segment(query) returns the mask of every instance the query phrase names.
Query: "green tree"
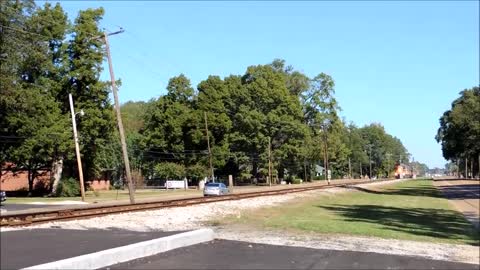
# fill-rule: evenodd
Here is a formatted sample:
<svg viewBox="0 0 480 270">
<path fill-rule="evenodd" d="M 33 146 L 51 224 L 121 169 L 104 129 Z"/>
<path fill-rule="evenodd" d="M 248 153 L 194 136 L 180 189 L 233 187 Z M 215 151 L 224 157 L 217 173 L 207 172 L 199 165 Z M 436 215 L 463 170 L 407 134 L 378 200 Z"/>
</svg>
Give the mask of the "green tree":
<svg viewBox="0 0 480 270">
<path fill-rule="evenodd" d="M 124 125 L 125 132 L 127 135 L 133 133 L 139 133 L 144 127 L 144 121 L 147 110 L 148 103 L 141 101 L 135 102 L 129 101 L 121 105 L 122 120 Z"/>
<path fill-rule="evenodd" d="M 410 155 L 399 139 L 392 136 L 386 133 L 384 127 L 380 124 L 370 124 L 370 125 L 362 127 L 359 131 L 366 144 L 364 146 L 364 150 L 372 164 L 371 167 L 372 169 L 371 176 L 387 176 L 392 171 L 396 163 L 402 162 L 407 163 Z M 370 168 L 368 163 L 363 167 L 363 171 L 369 172 Z"/>
<path fill-rule="evenodd" d="M 461 168 L 465 168 L 465 160 L 469 161 L 471 165 L 478 164 L 476 172 L 472 170 L 473 166 L 471 166 L 470 171 L 472 175 L 480 175 L 480 144 L 478 143 L 480 140 L 480 87 L 472 87 L 474 88 L 464 90 L 460 93 L 460 97 L 453 101 L 450 110 L 446 111 L 440 119 L 440 127 L 437 133 L 436 140 L 441 143 L 444 158 L 451 161 L 458 162 Z"/>
<path fill-rule="evenodd" d="M 190 85 L 190 81 L 183 74 L 176 77 L 171 78 L 167 87 L 167 94 L 151 102 L 145 115 L 145 125 L 141 132 L 143 137 L 141 143 L 144 154 L 144 160 L 148 165 L 150 172 L 158 161 L 168 161 L 180 163 L 184 166 L 188 166 L 196 163 L 205 154 L 200 151 L 206 148 L 199 148 L 199 142 L 203 140 L 204 136 L 200 128 L 202 122 L 199 114 L 193 109 L 193 89 Z"/>
<path fill-rule="evenodd" d="M 14 96 L 19 103 L 12 107 L 7 107 L 8 111 L 7 122 L 9 127 L 15 130 L 14 136 L 21 138 L 17 146 L 10 152 L 9 159 L 16 165 L 16 169 L 24 169 L 28 171 L 29 194 L 32 194 L 34 181 L 39 176 L 41 170 L 49 169 L 58 152 L 63 153 L 67 150 L 68 144 L 64 143 L 70 139 L 68 133 L 65 133 L 68 123 L 62 115 L 58 106 L 54 99 L 42 93 L 42 90 L 31 88 L 16 90 Z"/>
<path fill-rule="evenodd" d="M 164 180 L 179 180 L 186 176 L 186 170 L 184 165 L 171 162 L 162 162 L 155 165 L 154 169 L 156 176 Z"/>
<path fill-rule="evenodd" d="M 366 174 L 363 170 L 363 166 L 369 162 L 368 154 L 365 150 L 365 145 L 366 147 L 367 143 L 363 138 L 358 128 L 352 122 L 348 127 L 347 145 L 350 151 L 350 161 L 352 169 L 352 173 L 354 177 L 359 177 Z"/>
<path fill-rule="evenodd" d="M 103 69 L 102 65 L 104 57 L 103 44 L 101 39 L 96 38 L 102 34 L 98 25 L 104 14 L 103 8 L 89 9 L 79 12 L 73 27 L 73 36 L 68 45 L 68 73 L 66 77 L 65 86 L 59 95 L 63 101 L 63 112 L 69 111 L 67 95 L 72 94 L 77 109 L 83 109 L 86 115 L 77 121 L 79 133 L 82 157 L 87 179 L 91 179 L 99 175 L 102 169 L 97 166 L 98 163 L 97 154 L 102 145 L 107 144 L 109 140 L 113 139 L 115 127 L 113 108 L 108 97 L 109 93 L 109 88 L 107 83 L 100 80 L 100 74 Z"/>
<path fill-rule="evenodd" d="M 40 170 L 52 169 L 54 178 L 60 179 L 61 174 L 56 173 L 57 164 L 65 157 L 71 144 L 68 135 L 68 117 L 62 114 L 59 108 L 59 104 L 55 99 L 56 90 L 61 87 L 63 70 L 62 63 L 65 56 L 64 51 L 64 41 L 68 28 L 67 16 L 58 4 L 54 7 L 47 3 L 41 8 L 37 8 L 32 1 L 17 1 L 14 5 L 7 1 L 1 3 L 0 9 L 2 13 L 2 31 L 0 31 L 2 64 L 2 75 L 0 76 L 2 84 L 0 103 L 1 110 L 0 119 L 3 128 L 0 132 L 0 136 L 15 139 L 5 147 L 1 147 L 2 166 L 6 161 L 15 162 L 15 169 L 24 169 L 28 171 L 29 193 L 32 193 L 34 180 L 40 174 Z M 11 50 L 20 46 L 21 50 Z"/>
</svg>

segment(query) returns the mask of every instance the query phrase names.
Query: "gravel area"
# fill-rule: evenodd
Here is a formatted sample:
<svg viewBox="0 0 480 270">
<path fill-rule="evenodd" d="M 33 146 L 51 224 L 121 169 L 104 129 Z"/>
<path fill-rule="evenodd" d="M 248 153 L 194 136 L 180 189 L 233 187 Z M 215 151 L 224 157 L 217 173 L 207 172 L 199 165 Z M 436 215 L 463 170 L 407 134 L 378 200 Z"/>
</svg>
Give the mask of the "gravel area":
<svg viewBox="0 0 480 270">
<path fill-rule="evenodd" d="M 404 240 L 386 239 L 370 237 L 363 237 L 342 235 L 310 233 L 291 233 L 283 231 L 265 230 L 258 231 L 251 228 L 229 227 L 227 228 L 215 228 L 216 238 L 228 240 L 245 241 L 245 239 L 252 243 L 312 248 L 316 249 L 343 250 L 380 253 L 385 254 L 412 256 L 427 258 L 431 259 L 476 264 L 480 264 L 480 250 L 478 246 L 430 243 Z"/>
<path fill-rule="evenodd" d="M 28 227 L 28 229 L 41 228 L 86 229 L 119 229 L 137 231 L 174 231 L 198 229 L 209 226 L 209 221 L 230 215 L 239 217 L 243 210 L 271 206 L 276 206 L 289 200 L 324 195 L 331 195 L 341 192 L 355 192 L 350 189 L 340 188 L 333 188 L 324 190 L 318 190 L 273 196 L 269 196 L 239 200 L 209 203 L 183 207 L 117 214 L 88 219 L 47 223 Z M 308 247 L 312 248 L 374 252 L 390 254 L 420 256 L 433 259 L 472 263 L 479 263 L 479 247 L 463 245 L 435 244 L 411 241 L 346 236 L 340 235 L 306 235 L 297 234 L 293 235 L 283 232 L 267 232 L 229 227 L 227 228 L 216 228 L 217 237 L 230 240 L 246 240 L 257 243 Z M 379 182 L 359 185 L 364 187 L 389 184 L 406 180 L 397 180 L 386 183 Z M 1 231 L 18 230 L 23 228 L 1 228 Z"/>
</svg>

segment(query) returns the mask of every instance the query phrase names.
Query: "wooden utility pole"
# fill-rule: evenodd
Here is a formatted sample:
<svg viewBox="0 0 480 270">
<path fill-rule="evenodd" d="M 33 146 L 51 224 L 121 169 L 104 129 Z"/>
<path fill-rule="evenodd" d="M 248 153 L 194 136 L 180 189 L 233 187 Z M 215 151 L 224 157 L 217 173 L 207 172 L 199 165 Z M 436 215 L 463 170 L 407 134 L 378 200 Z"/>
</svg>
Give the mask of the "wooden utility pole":
<svg viewBox="0 0 480 270">
<path fill-rule="evenodd" d="M 268 147 L 268 154 L 269 162 L 268 166 L 269 182 L 269 186 L 271 186 L 272 180 L 272 173 L 271 156 L 271 137 L 268 137 L 269 142 Z"/>
<path fill-rule="evenodd" d="M 371 151 L 372 147 L 373 146 L 369 145 L 370 150 L 369 153 L 369 167 L 370 165 L 369 170 L 369 178 L 371 181 L 372 175 L 372 168 L 371 155 Z"/>
<path fill-rule="evenodd" d="M 329 139 L 326 139 L 325 145 L 326 144 L 325 150 L 326 154 L 326 161 L 327 173 L 328 185 L 330 185 L 331 172 L 330 174 L 329 171 L 329 166 L 328 149 L 328 142 L 327 140 Z"/>
<path fill-rule="evenodd" d="M 473 168 L 474 170 L 474 162 L 475 162 L 473 158 L 470 163 L 470 178 L 474 179 L 472 178 L 474 178 L 474 173 Z"/>
<path fill-rule="evenodd" d="M 103 35 L 106 47 L 107 56 L 111 81 L 113 95 L 114 97 L 115 107 L 120 138 L 121 142 L 123 157 L 125 165 L 126 176 L 128 184 L 130 203 L 133 204 L 135 203 L 134 192 L 129 161 L 126 142 L 124 132 L 123 124 L 121 116 L 120 105 L 117 92 L 112 62 L 111 57 L 110 49 L 108 40 L 108 36 L 118 34 L 124 32 L 122 28 L 121 30 L 110 34 L 104 33 Z"/>
<path fill-rule="evenodd" d="M 304 162 L 304 182 L 307 182 L 307 164 L 305 159 Z"/>
<path fill-rule="evenodd" d="M 80 153 L 79 147 L 77 130 L 76 125 L 76 118 L 75 120 L 76 115 L 74 110 L 73 99 L 71 93 L 69 93 L 69 100 L 71 113 L 73 130 L 74 136 L 75 147 L 77 162 L 79 177 L 80 182 L 80 186 L 82 201 L 85 201 L 85 192 L 83 175 L 83 171 Z"/>
<path fill-rule="evenodd" d="M 479 152 L 478 159 L 478 174 L 477 175 L 480 180 L 480 154 Z"/>
<path fill-rule="evenodd" d="M 327 144 L 327 139 L 326 128 L 327 127 L 323 126 L 324 144 L 324 164 L 325 176 L 325 180 L 326 180 L 328 185 L 330 184 L 330 180 L 328 177 L 328 153 L 327 149 L 328 145 Z"/>
<path fill-rule="evenodd" d="M 457 167 L 456 165 L 457 172 L 457 178 L 460 178 L 459 169 L 459 161 L 457 158 L 456 163 Z"/>
<path fill-rule="evenodd" d="M 464 177 L 465 179 L 468 178 L 468 173 L 467 175 L 468 171 L 467 173 L 468 167 L 468 160 L 469 159 L 465 158 L 465 173 Z"/>
<path fill-rule="evenodd" d="M 349 179 L 352 179 L 351 162 L 350 156 L 348 159 L 349 165 Z"/>
<path fill-rule="evenodd" d="M 209 157 L 209 163 L 211 172 L 211 176 L 213 183 L 214 181 L 214 170 L 212 162 L 212 152 L 210 147 L 209 138 L 208 125 L 207 118 L 207 114 L 208 113 L 204 112 L 205 122 L 206 132 L 207 142 Z"/>
</svg>

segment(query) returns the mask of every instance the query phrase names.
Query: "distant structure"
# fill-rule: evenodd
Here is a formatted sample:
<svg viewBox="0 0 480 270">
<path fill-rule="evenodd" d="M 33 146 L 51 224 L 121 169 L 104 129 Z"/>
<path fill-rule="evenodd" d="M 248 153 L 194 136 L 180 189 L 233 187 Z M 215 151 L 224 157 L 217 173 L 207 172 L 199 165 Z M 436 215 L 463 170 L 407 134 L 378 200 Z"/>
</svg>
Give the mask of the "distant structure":
<svg viewBox="0 0 480 270">
<path fill-rule="evenodd" d="M 396 179 L 411 178 L 416 178 L 416 174 L 411 166 L 407 164 L 401 163 L 397 163 L 395 166 L 395 177 Z"/>
</svg>

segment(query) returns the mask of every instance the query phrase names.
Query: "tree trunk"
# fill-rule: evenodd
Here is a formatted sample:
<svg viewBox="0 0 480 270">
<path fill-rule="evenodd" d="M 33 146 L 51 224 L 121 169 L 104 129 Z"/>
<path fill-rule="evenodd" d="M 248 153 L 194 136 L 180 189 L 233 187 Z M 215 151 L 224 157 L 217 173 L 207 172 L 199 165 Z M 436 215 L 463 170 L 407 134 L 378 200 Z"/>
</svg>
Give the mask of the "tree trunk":
<svg viewBox="0 0 480 270">
<path fill-rule="evenodd" d="M 29 167 L 28 172 L 28 188 L 29 188 L 28 192 L 28 196 L 32 196 L 33 188 L 33 174 L 31 169 Z"/>
<path fill-rule="evenodd" d="M 477 175 L 480 180 L 480 152 L 478 155 L 478 168 Z"/>
<path fill-rule="evenodd" d="M 475 160 L 474 162 L 474 158 L 473 157 L 470 163 L 470 168 L 471 166 L 470 171 L 470 176 L 469 178 L 473 179 L 475 177 L 474 174 L 474 165 L 473 167 Z"/>
<path fill-rule="evenodd" d="M 55 194 L 62 175 L 63 169 L 63 158 L 61 158 L 59 159 L 54 161 L 52 165 L 51 175 L 51 179 L 53 180 L 51 191 L 51 195 L 53 195 Z"/>
<path fill-rule="evenodd" d="M 278 167 L 277 177 L 278 181 L 283 181 L 284 179 L 284 167 L 281 163 Z"/>
<path fill-rule="evenodd" d="M 258 167 L 258 163 L 255 161 L 253 161 L 252 164 L 252 169 L 251 173 L 254 179 L 255 179 L 255 183 L 258 184 L 257 173 Z"/>
<path fill-rule="evenodd" d="M 480 178 L 480 153 L 478 153 L 478 171 L 477 174 L 479 180 Z"/>
<path fill-rule="evenodd" d="M 457 171 L 457 178 L 460 178 L 459 168 L 460 164 L 458 158 L 456 161 L 457 167 L 456 165 Z"/>
</svg>

